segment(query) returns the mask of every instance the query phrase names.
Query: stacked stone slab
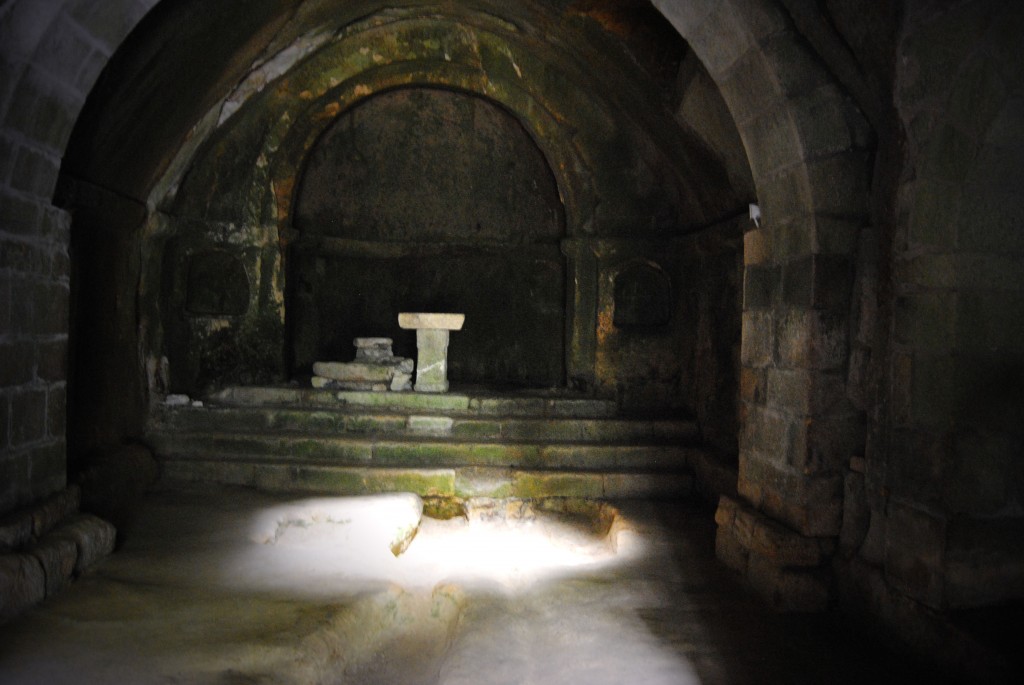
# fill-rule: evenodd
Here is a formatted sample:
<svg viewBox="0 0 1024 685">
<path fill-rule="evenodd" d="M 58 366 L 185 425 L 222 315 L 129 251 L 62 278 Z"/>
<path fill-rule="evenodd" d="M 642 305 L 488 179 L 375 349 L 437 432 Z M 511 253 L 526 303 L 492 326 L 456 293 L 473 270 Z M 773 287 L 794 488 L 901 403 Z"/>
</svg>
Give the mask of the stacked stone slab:
<svg viewBox="0 0 1024 685">
<path fill-rule="evenodd" d="M 353 341 L 356 348 L 356 356 L 354 362 L 316 362 L 313 366 L 314 376 L 312 380 L 313 387 L 320 389 L 331 389 L 378 392 L 411 390 L 411 380 L 415 362 L 411 359 L 394 356 L 392 350 L 393 341 L 389 338 L 357 338 Z"/>
<path fill-rule="evenodd" d="M 116 532 L 112 525 L 93 515 L 79 513 L 80 488 L 72 486 L 32 507 L 20 510 L 0 518 L 0 624 L 66 587 L 73 578 L 111 553 L 114 547 Z"/>
</svg>

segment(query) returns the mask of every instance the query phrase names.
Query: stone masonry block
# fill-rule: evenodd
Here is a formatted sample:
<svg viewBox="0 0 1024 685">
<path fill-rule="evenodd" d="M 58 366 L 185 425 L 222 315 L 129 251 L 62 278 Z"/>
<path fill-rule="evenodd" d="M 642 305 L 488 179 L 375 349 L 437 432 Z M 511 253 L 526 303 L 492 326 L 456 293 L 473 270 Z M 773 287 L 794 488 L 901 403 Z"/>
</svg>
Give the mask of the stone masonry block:
<svg viewBox="0 0 1024 685">
<path fill-rule="evenodd" d="M 33 63 L 53 76 L 75 75 L 81 65 L 90 55 L 94 49 L 93 42 L 79 24 L 67 14 L 62 13 L 57 17 L 36 48 Z M 66 85 L 74 87 L 74 82 Z"/>
<path fill-rule="evenodd" d="M 755 528 L 757 523 L 757 516 L 755 511 L 749 508 L 740 506 L 736 510 L 732 527 L 733 535 L 738 542 L 748 550 L 751 546 Z"/>
<path fill-rule="evenodd" d="M 767 399 L 768 387 L 768 369 L 754 369 L 743 367 L 740 371 L 740 400 L 746 403 L 758 405 L 764 405 Z"/>
<path fill-rule="evenodd" d="M 779 364 L 785 367 L 824 370 L 840 369 L 845 366 L 848 348 L 848 333 L 849 323 L 847 315 L 813 310 L 792 310 L 777 319 L 777 333 Z"/>
<path fill-rule="evenodd" d="M 853 413 L 819 416 L 809 416 L 796 423 L 792 434 L 787 463 L 804 474 L 815 476 L 832 475 L 842 471 L 852 456 L 864 453 L 865 431 L 864 419 L 861 414 Z"/>
<path fill-rule="evenodd" d="M 744 262 L 747 266 L 760 265 L 771 261 L 773 256 L 772 245 L 773 232 L 766 227 L 745 231 L 744 236 L 743 256 Z"/>
<path fill-rule="evenodd" d="M 153 2 L 140 3 L 136 0 L 111 0 L 103 3 L 81 2 L 72 10 L 72 16 L 82 27 L 111 52 L 118 46 Z"/>
<path fill-rule="evenodd" d="M 5 449 L 0 451 L 0 512 L 7 512 L 24 503 L 29 497 L 28 490 L 30 458 L 23 452 L 15 453 Z"/>
<path fill-rule="evenodd" d="M 36 347 L 37 356 L 36 375 L 41 380 L 52 382 L 59 382 L 67 380 L 68 351 L 66 339 L 60 339 L 55 341 L 39 343 Z"/>
<path fill-rule="evenodd" d="M 854 269 L 851 259 L 844 255 L 810 255 L 787 263 L 784 268 L 782 286 L 783 302 L 789 306 L 840 311 L 848 308 L 852 290 Z M 812 236 L 807 236 L 809 249 Z"/>
<path fill-rule="evenodd" d="M 11 434 L 10 438 L 12 446 L 19 446 L 35 442 L 44 438 L 46 433 L 46 393 L 41 390 L 25 390 L 11 395 Z"/>
<path fill-rule="evenodd" d="M 91 91 L 103 69 L 109 60 L 109 56 L 105 49 L 94 49 L 82 63 L 77 71 L 74 84 L 79 91 L 87 93 Z"/>
<path fill-rule="evenodd" d="M 6 53 L 0 53 L 0 73 L 5 74 L 5 78 L 0 81 L 0 121 L 2 121 L 13 99 L 13 94 L 21 75 L 25 68 L 25 62 Z M 0 184 L 6 184 L 9 179 L 14 157 L 13 152 L 14 148 L 13 141 L 3 135 L 2 129 L 0 129 Z"/>
<path fill-rule="evenodd" d="M 814 281 L 814 262 L 813 257 L 806 257 L 786 263 L 782 268 L 782 302 L 788 306 L 806 308 L 810 308 L 813 297 Z"/>
<path fill-rule="evenodd" d="M 9 109 L 4 123 L 5 127 L 18 132 L 28 139 L 51 151 L 58 152 L 64 148 L 82 104 L 82 96 L 35 65 L 31 65 L 24 73 L 13 95 L 17 105 Z"/>
<path fill-rule="evenodd" d="M 51 496 L 44 501 L 33 507 L 31 511 L 32 529 L 33 536 L 37 538 L 41 537 L 50 531 L 62 522 L 70 518 L 78 512 L 81 499 L 81 491 L 77 485 L 73 485 Z"/>
<path fill-rule="evenodd" d="M 603 479 L 600 474 L 561 472 L 519 471 L 514 474 L 513 494 L 518 497 L 551 497 L 558 496 L 581 497 L 603 497 Z"/>
<path fill-rule="evenodd" d="M 794 418 L 768 407 L 748 406 L 746 415 L 739 442 L 741 451 L 750 451 L 758 453 L 768 460 L 774 460 L 781 464 L 785 462 L 790 442 L 790 436 Z"/>
<path fill-rule="evenodd" d="M 16 189 L 41 198 L 47 198 L 53 195 L 60 166 L 60 160 L 55 154 L 32 148 L 22 146 L 18 151 L 10 184 Z"/>
<path fill-rule="evenodd" d="M 0 388 L 7 388 L 27 383 L 33 378 L 34 354 L 34 347 L 28 342 L 0 342 Z"/>
<path fill-rule="evenodd" d="M 732 526 L 719 526 L 716 533 L 715 544 L 715 552 L 716 558 L 728 567 L 744 575 L 747 571 L 748 555 L 750 551 L 737 540 Z"/>
<path fill-rule="evenodd" d="M 785 96 L 794 96 L 810 93 L 829 83 L 831 78 L 827 69 L 820 59 L 806 45 L 805 41 L 798 40 L 795 34 L 783 31 L 764 42 L 763 47 L 765 58 L 776 79 L 779 88 Z"/>
<path fill-rule="evenodd" d="M 814 538 L 803 536 L 764 516 L 757 516 L 750 544 L 751 550 L 780 566 L 787 567 L 815 567 L 824 562 L 828 553 L 835 547 L 830 538 Z"/>
<path fill-rule="evenodd" d="M 811 260 L 812 266 L 812 280 L 811 305 L 814 309 L 836 311 L 847 311 L 850 305 L 855 271 L 852 258 L 845 255 L 814 255 Z"/>
<path fill-rule="evenodd" d="M 41 234 L 54 248 L 66 251 L 70 238 L 71 216 L 70 212 L 45 203 L 42 206 Z"/>
<path fill-rule="evenodd" d="M 69 308 L 70 302 L 69 289 L 67 285 L 58 283 L 49 283 L 34 290 L 33 319 L 33 333 L 45 335 L 67 335 L 69 328 Z"/>
<path fill-rule="evenodd" d="M 51 536 L 58 540 L 66 539 L 74 542 L 78 551 L 75 566 L 75 574 L 81 573 L 110 554 L 114 548 L 116 537 L 116 531 L 111 524 L 95 516 L 88 514 L 81 514 L 52 532 Z"/>
<path fill-rule="evenodd" d="M 823 216 L 807 217 L 812 226 L 809 230 L 813 233 L 813 242 L 812 249 L 815 254 L 828 255 L 857 255 L 860 248 L 862 238 L 866 235 L 866 229 L 863 222 L 857 221 L 849 221 Z M 877 245 L 877 236 L 873 241 L 865 240 L 870 245 Z"/>
<path fill-rule="evenodd" d="M 46 594 L 46 584 L 43 568 L 35 557 L 25 554 L 2 554 L 0 558 L 0 623 L 4 622 L 43 600 Z"/>
<path fill-rule="evenodd" d="M 766 405 L 774 409 L 804 418 L 833 416 L 839 413 L 846 415 L 852 410 L 846 394 L 846 380 L 844 375 L 839 372 L 802 369 L 766 369 L 768 389 Z"/>
<path fill-rule="evenodd" d="M 839 541 L 840 548 L 845 556 L 851 556 L 859 551 L 864 543 L 867 536 L 871 521 L 871 512 L 867 499 L 865 477 L 863 473 L 859 473 L 851 470 L 846 473 L 844 484 L 844 501 L 843 518 Z"/>
<path fill-rule="evenodd" d="M 809 162 L 806 167 L 809 187 L 811 190 L 814 213 L 832 215 L 852 219 L 866 219 L 868 215 L 868 194 L 869 166 L 867 153 L 859 151 L 849 151 Z"/>
<path fill-rule="evenodd" d="M 735 518 L 737 512 L 741 505 L 736 499 L 722 494 L 719 499 L 719 503 L 715 513 L 715 521 L 718 526 L 723 527 L 731 526 Z"/>
<path fill-rule="evenodd" d="M 827 574 L 821 569 L 799 569 L 783 568 L 767 557 L 751 552 L 748 559 L 747 577 L 752 587 L 776 610 L 784 612 L 821 612 L 827 608 L 831 599 L 830 583 Z"/>
<path fill-rule="evenodd" d="M 767 366 L 772 362 L 774 342 L 774 320 L 771 312 L 765 311 L 749 311 L 742 314 L 741 351 L 741 362 L 744 366 L 752 368 L 759 368 Z"/>
<path fill-rule="evenodd" d="M 10 407 L 8 398 L 6 394 L 0 394 L 0 452 L 5 452 L 10 443 Z"/>
<path fill-rule="evenodd" d="M 31 453 L 31 495 L 33 500 L 49 496 L 64 489 L 67 484 L 66 459 L 66 440 L 62 437 L 58 439 L 50 438 L 46 443 L 36 446 Z"/>
<path fill-rule="evenodd" d="M 30 236 L 38 232 L 41 215 L 41 211 L 39 203 L 5 188 L 0 188 L 0 231 L 21 235 Z M 13 157 L 14 147 L 12 143 L 8 152 Z M 1 146 L 0 151 L 4 151 Z"/>
<path fill-rule="evenodd" d="M 25 511 L 16 511 L 8 514 L 0 519 L 0 554 L 4 554 L 19 550 L 28 545 L 32 538 L 32 517 Z"/>
<path fill-rule="evenodd" d="M 762 211 L 762 223 L 771 226 L 778 226 L 788 222 L 814 213 L 811 191 L 808 178 L 803 166 L 795 166 L 780 171 L 756 177 L 760 204 Z"/>
<path fill-rule="evenodd" d="M 625 473 L 607 473 L 602 476 L 603 497 L 609 499 L 669 499 L 684 496 L 689 496 L 694 490 L 694 476 L 687 474 L 647 474 Z"/>
<path fill-rule="evenodd" d="M 797 136 L 787 108 L 783 107 L 770 110 L 740 125 L 739 130 L 747 151 L 752 173 L 755 179 L 772 175 L 793 167 L 801 163 L 800 146 L 795 143 Z"/>
<path fill-rule="evenodd" d="M 50 388 L 47 395 L 47 417 L 46 434 L 48 437 L 61 438 L 65 435 L 66 421 L 66 391 L 63 385 L 59 385 Z"/>
<path fill-rule="evenodd" d="M 809 476 L 796 471 L 786 465 L 774 463 L 755 452 L 746 452 L 741 449 L 737 493 L 760 510 L 803 535 L 811 537 L 825 537 L 838 535 L 841 523 L 843 479 L 841 475 L 827 476 Z"/>
<path fill-rule="evenodd" d="M 0 330 L 7 332 L 11 332 L 11 314 L 12 310 L 11 293 L 11 279 L 9 275 L 4 273 L 0 273 Z"/>
<path fill-rule="evenodd" d="M 717 79 L 748 51 L 756 49 L 749 34 L 745 29 L 740 18 L 733 11 L 729 3 L 712 3 L 711 11 L 697 28 L 685 34 L 689 43 L 713 77 Z"/>
<path fill-rule="evenodd" d="M 28 554 L 36 558 L 43 569 L 47 596 L 52 596 L 69 585 L 73 575 L 78 555 L 76 543 L 69 539 L 61 537 L 46 536 L 29 550 Z"/>
<path fill-rule="evenodd" d="M 743 309 L 747 310 L 768 308 L 778 301 L 781 290 L 781 278 L 782 272 L 780 267 L 772 265 L 748 265 L 744 272 Z"/>
<path fill-rule="evenodd" d="M 61 9 L 60 3 L 24 0 L 10 3 L 10 8 L 6 13 L 0 14 L 0 44 L 5 45 L 5 52 L 10 55 L 26 58 L 32 54 Z"/>
<path fill-rule="evenodd" d="M 457 470 L 455 474 L 454 489 L 455 495 L 459 497 L 483 497 L 506 498 L 512 495 L 514 477 L 511 469 L 503 468 L 465 467 Z"/>
<path fill-rule="evenodd" d="M 782 100 L 774 89 L 765 87 L 766 83 L 771 83 L 773 78 L 769 70 L 769 66 L 760 50 L 750 50 L 740 57 L 720 79 L 716 79 L 723 97 L 728 104 L 729 110 L 737 124 L 742 124 L 759 115 L 781 106 Z"/>
<path fill-rule="evenodd" d="M 848 104 L 841 91 L 835 84 L 827 83 L 802 96 L 790 100 L 790 107 L 800 141 L 804 159 L 809 160 L 828 156 L 848 150 L 855 144 L 847 115 Z"/>
<path fill-rule="evenodd" d="M 813 222 L 806 217 L 794 217 L 775 224 L 774 257 L 777 262 L 784 264 L 806 257 L 813 252 Z"/>
<path fill-rule="evenodd" d="M 654 4 L 676 28 L 683 36 L 687 36 L 704 22 L 714 6 L 714 2 L 700 1 L 696 2 L 680 3 L 669 0 L 652 0 Z"/>
<path fill-rule="evenodd" d="M 47 277 L 51 270 L 51 259 L 47 247 L 36 242 L 31 242 L 21 239 L 5 239 L 0 236 L 0 269 L 8 269 L 13 277 L 11 282 L 13 325 L 20 327 L 20 332 L 35 332 L 33 326 L 33 307 L 35 303 L 30 298 L 37 288 L 39 279 Z"/>
<path fill-rule="evenodd" d="M 742 17 L 745 27 L 758 42 L 762 42 L 790 27 L 787 16 L 780 6 L 770 3 L 761 2 L 757 0 L 730 0 L 730 4 L 738 16 Z"/>
</svg>

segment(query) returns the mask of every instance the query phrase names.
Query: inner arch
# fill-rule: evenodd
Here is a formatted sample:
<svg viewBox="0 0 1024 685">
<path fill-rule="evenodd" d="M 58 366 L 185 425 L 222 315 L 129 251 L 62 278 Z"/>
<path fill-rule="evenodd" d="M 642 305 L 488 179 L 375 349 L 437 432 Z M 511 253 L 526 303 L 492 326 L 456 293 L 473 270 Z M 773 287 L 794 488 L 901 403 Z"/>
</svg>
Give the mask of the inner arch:
<svg viewBox="0 0 1024 685">
<path fill-rule="evenodd" d="M 415 340 L 397 326 L 396 311 L 454 311 L 467 313 L 467 326 L 450 344 L 450 378 L 461 382 L 549 387 L 564 383 L 564 267 L 558 243 L 565 233 L 564 212 L 555 178 L 541 150 L 515 117 L 489 100 L 462 91 L 413 86 L 391 90 L 369 97 L 339 116 L 316 142 L 304 161 L 292 219 L 297 238 L 292 242 L 288 262 L 288 327 L 292 373 L 303 375 L 317 359 L 350 359 L 353 338 L 367 335 L 393 337 L 396 355 L 415 356 Z"/>
</svg>

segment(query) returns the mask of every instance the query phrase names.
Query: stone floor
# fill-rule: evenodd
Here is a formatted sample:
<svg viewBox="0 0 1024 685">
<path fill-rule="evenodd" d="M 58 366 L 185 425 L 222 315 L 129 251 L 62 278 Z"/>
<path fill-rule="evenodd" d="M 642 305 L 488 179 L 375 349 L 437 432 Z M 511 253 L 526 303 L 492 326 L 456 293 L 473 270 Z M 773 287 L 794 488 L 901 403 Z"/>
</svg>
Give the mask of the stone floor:
<svg viewBox="0 0 1024 685">
<path fill-rule="evenodd" d="M 83 576 L 67 591 L 0 628 L 0 683 L 346 683 L 402 685 L 437 683 L 586 684 L 787 683 L 899 683 L 938 679 L 832 616 L 778 616 L 767 611 L 714 561 L 711 514 L 695 506 L 624 503 L 613 509 L 586 508 L 555 514 L 498 508 L 447 521 L 423 518 L 415 537 L 399 557 L 390 551 L 411 516 L 408 500 L 387 496 L 341 500 L 297 500 L 240 490 L 213 488 L 195 492 L 165 492 L 151 496 L 123 536 L 120 550 Z"/>
</svg>

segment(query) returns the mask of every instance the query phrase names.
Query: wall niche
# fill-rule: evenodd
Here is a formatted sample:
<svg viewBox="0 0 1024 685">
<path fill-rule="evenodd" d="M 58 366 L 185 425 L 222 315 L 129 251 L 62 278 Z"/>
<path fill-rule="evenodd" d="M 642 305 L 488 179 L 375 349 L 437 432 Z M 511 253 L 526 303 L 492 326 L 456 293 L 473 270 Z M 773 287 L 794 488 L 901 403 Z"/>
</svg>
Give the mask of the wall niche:
<svg viewBox="0 0 1024 685">
<path fill-rule="evenodd" d="M 445 311 L 466 313 L 466 327 L 452 338 L 449 350 L 449 378 L 454 382 L 535 387 L 564 385 L 565 268 L 559 245 L 566 229 L 557 183 L 542 151 L 515 116 L 485 98 L 459 91 L 417 87 L 386 91 L 366 99 L 338 117 L 311 148 L 302 173 L 293 218 L 296 239 L 289 245 L 287 310 L 291 373 L 301 377 L 316 360 L 351 360 L 353 337 L 391 336 L 397 355 L 415 357 L 415 337 L 397 326 L 400 311 Z"/>
</svg>

